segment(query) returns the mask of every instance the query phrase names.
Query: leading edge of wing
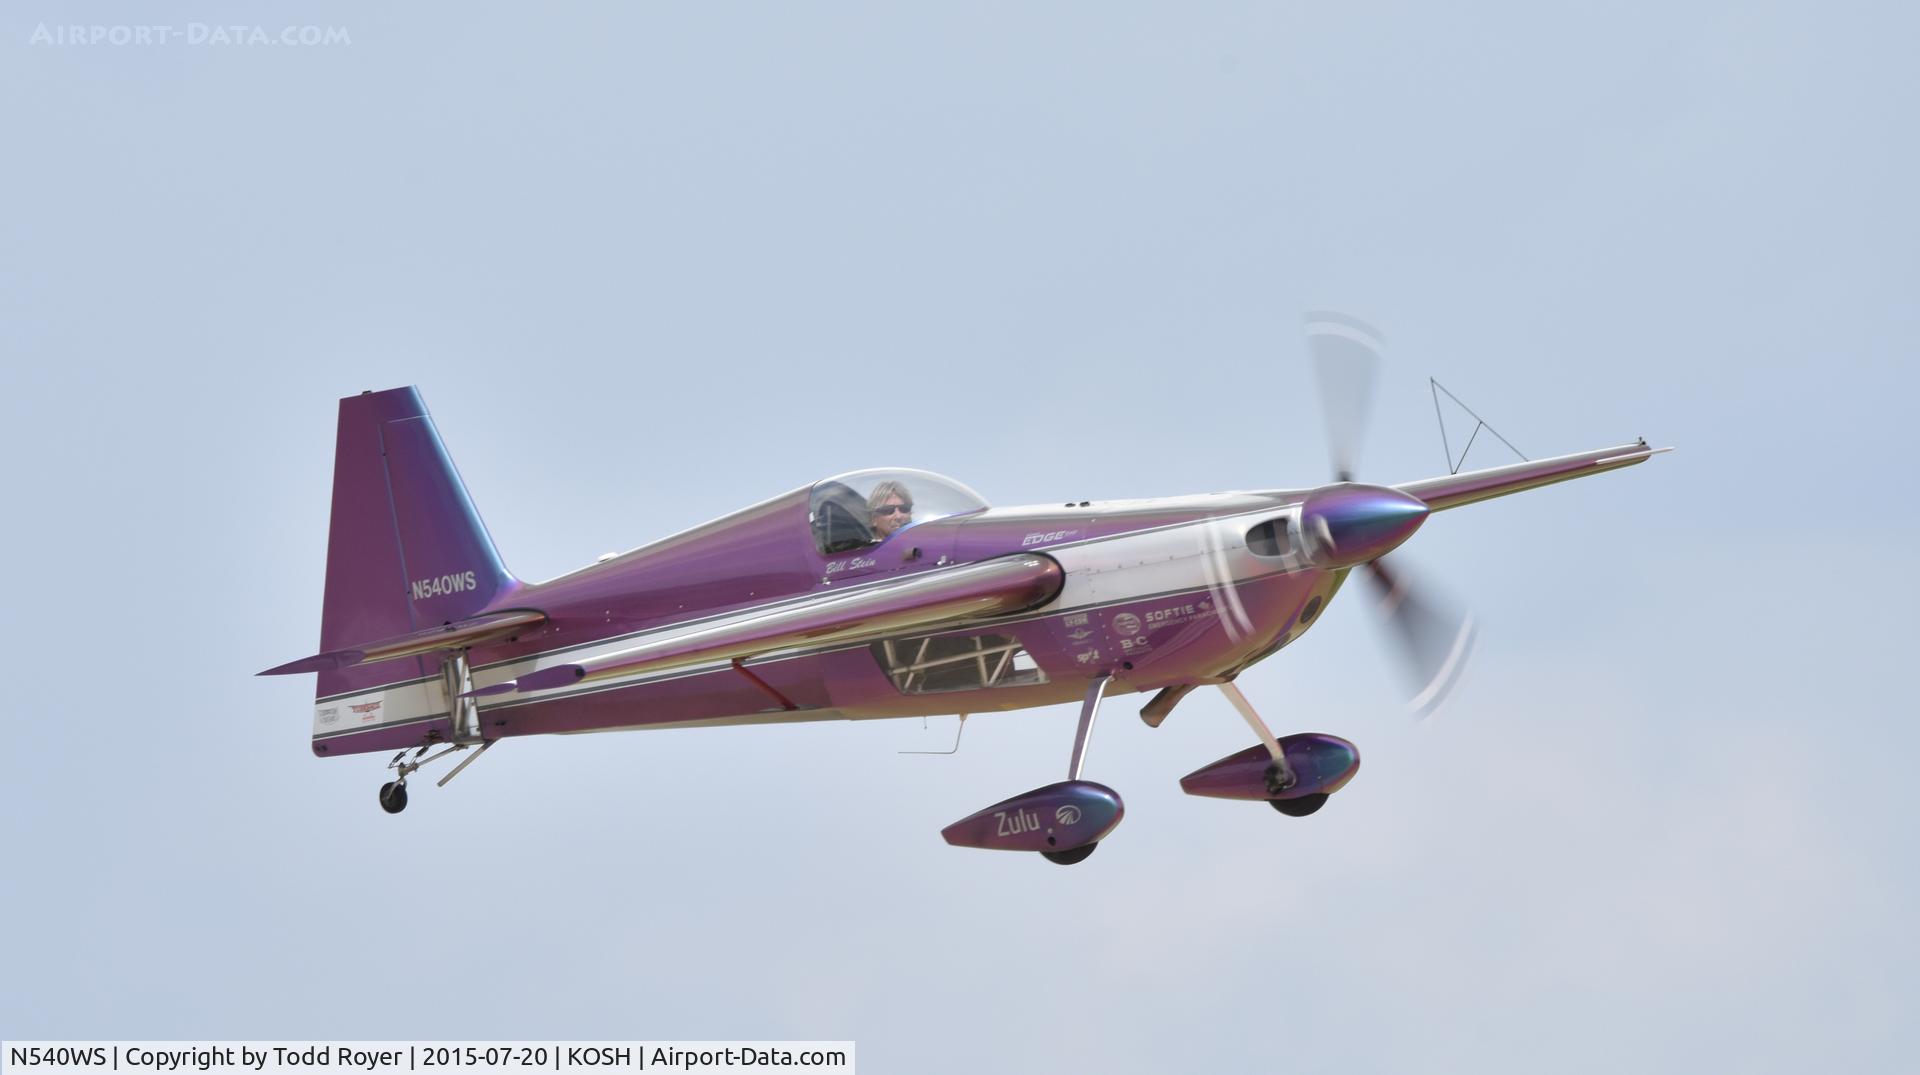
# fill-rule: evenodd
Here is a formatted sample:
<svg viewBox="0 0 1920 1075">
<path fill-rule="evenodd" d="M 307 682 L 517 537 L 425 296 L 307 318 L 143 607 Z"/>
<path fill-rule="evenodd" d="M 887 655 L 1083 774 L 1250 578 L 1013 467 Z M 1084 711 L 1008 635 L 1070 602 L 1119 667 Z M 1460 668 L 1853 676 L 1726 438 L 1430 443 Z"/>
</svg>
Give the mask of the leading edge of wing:
<svg viewBox="0 0 1920 1075">
<path fill-rule="evenodd" d="M 1048 555 L 1028 552 L 920 574 L 846 593 L 826 592 L 803 602 L 764 612 L 746 611 L 736 618 L 664 636 L 600 657 L 542 668 L 513 680 L 469 692 L 474 695 L 532 692 L 752 656 L 794 646 L 868 642 L 910 631 L 962 627 L 976 621 L 1027 611 L 1053 601 L 1064 584 L 1064 570 Z"/>
<path fill-rule="evenodd" d="M 1411 482 L 1395 486 L 1396 490 L 1418 498 L 1432 511 L 1438 511 L 1641 463 L 1652 456 L 1674 450 L 1670 448 L 1651 448 L 1642 439 L 1636 443 Z"/>
</svg>

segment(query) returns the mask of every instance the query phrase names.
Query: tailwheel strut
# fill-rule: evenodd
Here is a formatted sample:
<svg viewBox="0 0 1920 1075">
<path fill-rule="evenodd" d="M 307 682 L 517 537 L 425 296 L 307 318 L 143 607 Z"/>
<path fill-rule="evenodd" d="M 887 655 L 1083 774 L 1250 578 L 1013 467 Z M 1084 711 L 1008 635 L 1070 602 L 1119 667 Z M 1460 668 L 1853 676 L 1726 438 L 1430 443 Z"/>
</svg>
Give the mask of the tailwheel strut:
<svg viewBox="0 0 1920 1075">
<path fill-rule="evenodd" d="M 479 712 L 466 651 L 459 650 L 446 657 L 441 664 L 441 687 L 448 701 L 448 714 L 455 741 L 439 752 L 429 755 L 433 742 L 402 750 L 389 761 L 387 768 L 397 771 L 397 778 L 382 785 L 379 792 L 380 806 L 389 813 L 398 814 L 407 806 L 407 778 L 425 765 L 477 744 L 478 748 L 438 781 L 436 786 L 443 786 L 491 747 L 496 740 L 484 739 L 481 734 Z M 413 755 L 411 760 L 406 759 L 410 749 Z"/>
<path fill-rule="evenodd" d="M 378 800 L 382 808 L 392 815 L 405 810 L 408 801 L 407 778 L 426 765 L 455 753 L 469 749 L 469 743 L 450 744 L 441 751 L 428 755 L 432 744 L 400 751 L 389 762 L 387 768 L 398 772 L 396 779 L 383 784 L 379 790 Z M 437 782 L 435 786 L 444 786 L 491 747 L 498 740 L 484 740 L 479 743 L 478 749 L 465 758 Z M 411 760 L 406 759 L 410 749 L 413 755 Z"/>
</svg>

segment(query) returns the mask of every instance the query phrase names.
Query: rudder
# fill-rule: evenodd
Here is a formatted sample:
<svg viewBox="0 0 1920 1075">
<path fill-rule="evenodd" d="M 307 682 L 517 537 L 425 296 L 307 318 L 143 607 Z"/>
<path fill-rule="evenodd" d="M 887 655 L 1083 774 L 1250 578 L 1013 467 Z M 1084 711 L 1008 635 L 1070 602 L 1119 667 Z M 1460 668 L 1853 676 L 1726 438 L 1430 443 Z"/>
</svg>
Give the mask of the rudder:
<svg viewBox="0 0 1920 1075">
<path fill-rule="evenodd" d="M 473 616 L 517 583 L 502 562 L 416 388 L 412 386 L 348 397 L 340 401 L 320 647 L 323 653 Z M 320 673 L 315 696 L 324 698 L 431 673 L 418 658 Z"/>
</svg>

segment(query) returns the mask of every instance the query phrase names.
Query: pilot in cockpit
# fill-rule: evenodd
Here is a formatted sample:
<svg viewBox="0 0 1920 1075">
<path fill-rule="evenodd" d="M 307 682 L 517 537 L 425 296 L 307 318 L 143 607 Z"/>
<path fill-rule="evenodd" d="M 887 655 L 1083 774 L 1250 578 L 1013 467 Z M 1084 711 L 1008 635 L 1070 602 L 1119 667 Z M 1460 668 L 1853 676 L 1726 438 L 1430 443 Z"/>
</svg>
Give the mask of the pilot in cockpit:
<svg viewBox="0 0 1920 1075">
<path fill-rule="evenodd" d="M 867 502 L 870 529 L 875 542 L 883 541 L 893 533 L 911 523 L 913 506 L 912 497 L 903 482 L 887 480 L 877 484 L 869 495 Z"/>
</svg>

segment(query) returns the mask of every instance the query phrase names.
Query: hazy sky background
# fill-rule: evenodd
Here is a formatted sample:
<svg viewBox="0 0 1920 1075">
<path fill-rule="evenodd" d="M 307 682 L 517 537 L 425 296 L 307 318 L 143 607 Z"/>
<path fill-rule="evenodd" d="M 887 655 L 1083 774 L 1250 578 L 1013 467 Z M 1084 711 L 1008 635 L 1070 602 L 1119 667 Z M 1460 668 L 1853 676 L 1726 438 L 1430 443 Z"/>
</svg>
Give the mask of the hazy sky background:
<svg viewBox="0 0 1920 1075">
<path fill-rule="evenodd" d="M 1915 810 L 1913 433 L 1920 21 L 1906 5 L 575 5 L 504 15 L 439 4 L 22 3 L 0 14 L 0 435 L 5 437 L 11 718 L 0 756 L 0 1037 L 856 1039 L 863 1072 L 1288 1070 L 1897 1070 L 1916 1050 Z M 1299 313 L 1330 306 L 1377 323 L 1392 346 L 1360 474 L 1395 482 L 1445 471 L 1425 379 L 1436 375 L 1534 456 L 1648 439 L 1681 448 L 1640 468 L 1434 517 L 1403 556 L 1484 623 L 1468 680 L 1434 721 L 1407 721 L 1359 588 L 1309 638 L 1241 680 L 1276 728 L 1346 734 L 1366 757 L 1358 779 L 1311 820 L 1180 794 L 1176 778 L 1251 741 L 1218 692 L 1198 694 L 1152 731 L 1123 696 L 1105 709 L 1086 772 L 1126 796 L 1127 821 L 1080 867 L 944 846 L 941 826 L 1061 774 L 1074 731 L 1071 707 L 974 718 L 957 757 L 898 756 L 951 742 L 950 719 L 512 740 L 396 818 L 375 806 L 384 755 L 317 761 L 308 750 L 311 681 L 251 674 L 314 650 L 338 396 L 418 383 L 511 569 L 538 580 L 837 471 L 898 463 L 952 474 L 1000 505 L 1317 483 L 1327 466 Z M 345 26 L 335 47 L 32 45 L 39 23 Z"/>
</svg>

